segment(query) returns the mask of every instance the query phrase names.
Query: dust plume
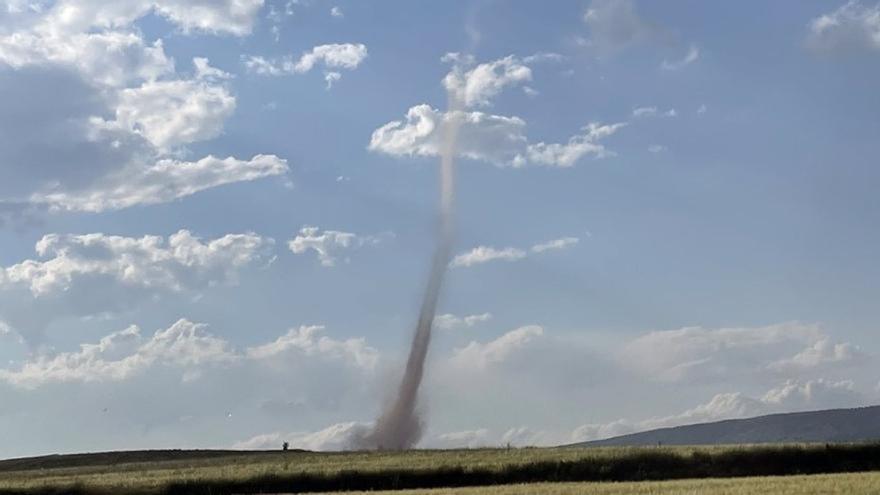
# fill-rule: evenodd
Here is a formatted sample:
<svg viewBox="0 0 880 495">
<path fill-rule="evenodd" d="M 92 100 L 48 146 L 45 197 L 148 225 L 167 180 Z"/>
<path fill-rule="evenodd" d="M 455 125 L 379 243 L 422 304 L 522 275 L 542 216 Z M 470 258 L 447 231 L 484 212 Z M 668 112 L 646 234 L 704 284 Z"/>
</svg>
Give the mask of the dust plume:
<svg viewBox="0 0 880 495">
<path fill-rule="evenodd" d="M 404 373 L 395 399 L 386 406 L 371 432 L 366 435 L 361 447 L 396 450 L 412 448 L 421 439 L 423 426 L 422 418 L 417 408 L 418 392 L 424 373 L 424 366 L 431 338 L 432 326 L 444 277 L 451 255 L 454 233 L 453 217 L 455 168 L 455 150 L 460 121 L 457 114 L 461 106 L 456 95 L 450 91 L 447 116 L 443 123 L 440 154 L 440 216 L 437 235 L 437 241 L 426 289 L 424 294 L 414 335 Z"/>
</svg>

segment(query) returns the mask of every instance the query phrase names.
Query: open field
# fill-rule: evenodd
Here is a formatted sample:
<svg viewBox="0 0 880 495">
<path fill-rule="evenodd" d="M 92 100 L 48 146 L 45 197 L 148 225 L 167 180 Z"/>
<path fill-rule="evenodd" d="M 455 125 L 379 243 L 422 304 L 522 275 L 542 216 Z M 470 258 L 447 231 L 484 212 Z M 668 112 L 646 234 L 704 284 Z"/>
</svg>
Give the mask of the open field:
<svg viewBox="0 0 880 495">
<path fill-rule="evenodd" d="M 880 471 L 880 444 L 858 445 L 806 445 L 734 447 L 676 447 L 479 449 L 473 450 L 439 451 L 323 453 L 301 452 L 145 452 L 49 458 L 0 462 L 0 495 L 58 493 L 105 494 L 202 494 L 366 490 L 500 485 L 533 482 L 591 481 L 628 481 L 870 471 Z"/>
<path fill-rule="evenodd" d="M 710 479 L 685 480 L 654 482 L 628 482 L 540 483 L 466 488 L 409 490 L 374 492 L 349 492 L 349 495 L 532 495 L 539 493 L 549 495 L 700 495 L 704 494 L 719 495 L 744 495 L 758 493 L 769 495 L 820 495 L 832 494 L 863 495 L 880 493 L 880 473 L 849 473 L 845 474 Z"/>
</svg>

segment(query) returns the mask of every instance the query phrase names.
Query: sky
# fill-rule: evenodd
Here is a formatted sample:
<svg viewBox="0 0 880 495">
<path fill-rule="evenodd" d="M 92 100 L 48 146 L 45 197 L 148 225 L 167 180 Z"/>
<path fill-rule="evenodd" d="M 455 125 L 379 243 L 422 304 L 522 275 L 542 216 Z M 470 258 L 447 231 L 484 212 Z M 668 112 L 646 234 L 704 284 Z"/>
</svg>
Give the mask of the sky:
<svg viewBox="0 0 880 495">
<path fill-rule="evenodd" d="M 140 448 L 278 448 L 343 449 L 376 418 L 399 379 L 427 276 L 437 223 L 439 156 L 445 122 L 458 123 L 455 257 L 449 265 L 420 401 L 427 428 L 420 447 L 564 444 L 658 427 L 771 413 L 880 404 L 877 327 L 880 157 L 880 4 L 870 0 L 810 0 L 721 2 L 616 0 L 435 2 L 315 0 L 0 0 L 0 457 Z"/>
</svg>

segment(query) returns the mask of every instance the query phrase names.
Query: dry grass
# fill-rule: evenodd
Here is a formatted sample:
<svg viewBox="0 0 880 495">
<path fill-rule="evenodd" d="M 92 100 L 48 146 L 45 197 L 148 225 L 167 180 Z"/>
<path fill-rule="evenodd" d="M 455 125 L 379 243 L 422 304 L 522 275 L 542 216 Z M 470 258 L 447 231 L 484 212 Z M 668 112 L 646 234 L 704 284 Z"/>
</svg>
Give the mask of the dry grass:
<svg viewBox="0 0 880 495">
<path fill-rule="evenodd" d="M 705 494 L 718 495 L 749 495 L 758 493 L 766 495 L 864 495 L 880 493 L 880 473 L 866 473 L 770 477 L 734 478 L 648 482 L 630 482 L 542 483 L 466 488 L 413 490 L 370 492 L 349 492 L 349 495 L 530 495 L 536 494 L 559 495 L 697 495 Z"/>
<path fill-rule="evenodd" d="M 0 472 L 0 495 L 57 493 L 157 495 L 161 494 L 246 493 L 404 487 L 451 487 L 459 485 L 487 485 L 539 481 L 636 480 L 765 474 L 880 470 L 880 445 L 827 447 L 817 446 L 755 447 L 651 447 L 489 449 L 442 451 L 319 453 L 304 452 L 237 454 L 222 457 L 108 464 L 111 455 L 105 455 L 100 464 Z M 577 485 L 546 485 L 555 489 L 592 489 L 593 484 Z M 518 489 L 514 487 L 483 488 L 488 494 L 495 490 Z M 599 484 L 601 490 L 623 485 Z M 557 493 L 595 493 L 562 491 Z"/>
</svg>

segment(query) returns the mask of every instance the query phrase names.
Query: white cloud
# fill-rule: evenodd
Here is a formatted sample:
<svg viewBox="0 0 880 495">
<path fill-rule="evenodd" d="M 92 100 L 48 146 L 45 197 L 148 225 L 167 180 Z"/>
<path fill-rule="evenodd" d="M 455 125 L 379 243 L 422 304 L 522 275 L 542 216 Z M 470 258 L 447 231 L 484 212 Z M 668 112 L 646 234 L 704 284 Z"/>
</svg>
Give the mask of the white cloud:
<svg viewBox="0 0 880 495">
<path fill-rule="evenodd" d="M 331 16 L 338 18 L 340 18 L 344 17 L 344 14 L 341 8 L 337 6 L 333 6 L 330 11 Z"/>
<path fill-rule="evenodd" d="M 761 402 L 768 405 L 773 411 L 796 411 L 801 410 L 852 407 L 863 405 L 865 398 L 855 390 L 854 383 L 850 380 L 833 381 L 820 379 L 803 382 L 795 380 L 788 380 L 779 387 L 770 390 L 761 398 Z"/>
<path fill-rule="evenodd" d="M 590 123 L 582 129 L 583 134 L 572 136 L 566 144 L 553 143 L 549 144 L 542 142 L 529 145 L 526 150 L 526 162 L 534 164 L 555 167 L 571 167 L 582 158 L 586 156 L 592 156 L 596 158 L 603 158 L 615 154 L 606 149 L 599 141 L 613 134 L 625 125 L 620 123 L 608 125 Z"/>
<path fill-rule="evenodd" d="M 174 148 L 219 136 L 237 101 L 223 83 L 232 76 L 210 65 L 205 57 L 195 57 L 193 78 L 179 76 L 160 39 L 148 42 L 134 23 L 151 12 L 164 17 L 184 31 L 239 35 L 248 34 L 263 0 L 174 0 L 101 2 L 92 0 L 62 0 L 42 9 L 32 9 L 27 19 L 0 33 L 0 65 L 16 69 L 0 82 L 0 92 L 7 96 L 0 112 L 28 107 L 22 118 L 1 122 L 0 161 L 14 163 L 0 172 L 0 202 L 48 206 L 50 210 L 77 210 L 98 211 L 173 200 L 217 185 L 264 176 L 281 174 L 279 166 L 261 175 L 267 160 L 218 160 L 210 156 L 194 162 L 178 162 L 169 156 L 181 157 L 182 150 Z M 133 189 L 143 186 L 162 193 L 148 194 Z M 209 165 L 219 165 L 217 171 L 204 170 Z M 122 198 L 119 190 L 129 190 Z"/>
<path fill-rule="evenodd" d="M 276 76 L 281 75 L 285 72 L 284 68 L 276 64 L 276 62 L 269 60 L 261 56 L 255 56 L 244 56 L 242 60 L 248 70 L 248 71 L 261 75 L 267 75 Z"/>
<path fill-rule="evenodd" d="M 166 55 L 161 39 L 149 44 L 139 35 L 131 32 L 117 31 L 90 33 L 57 33 L 50 30 L 20 31 L 0 36 L 0 61 L 16 69 L 28 66 L 55 65 L 67 67 L 81 73 L 90 82 L 111 87 L 121 87 L 138 81 L 153 80 L 161 76 L 170 74 L 174 72 L 173 60 Z"/>
<path fill-rule="evenodd" d="M 527 253 L 520 249 L 510 247 L 501 249 L 485 246 L 479 246 L 467 252 L 458 255 L 450 262 L 450 267 L 466 267 L 498 260 L 509 261 L 514 261 L 522 259 L 526 257 Z"/>
<path fill-rule="evenodd" d="M 566 249 L 575 245 L 579 242 L 579 239 L 575 237 L 563 237 L 565 238 L 556 239 L 546 242 L 537 244 L 531 247 L 531 251 L 535 253 L 540 253 L 551 250 L 557 250 Z"/>
<path fill-rule="evenodd" d="M 62 0 L 53 5 L 47 14 L 47 24 L 55 31 L 87 31 L 91 28 L 119 28 L 127 26 L 136 20 L 153 12 L 167 19 L 185 32 L 204 32 L 244 36 L 251 32 L 256 16 L 263 4 L 263 0 L 117 0 L 111 3 L 99 0 Z"/>
<path fill-rule="evenodd" d="M 354 70 L 365 60 L 368 55 L 367 47 L 363 44 L 343 43 L 345 44 L 330 44 L 315 46 L 309 51 L 302 54 L 298 60 L 294 61 L 292 57 L 285 57 L 281 59 L 269 59 L 259 56 L 243 56 L 243 61 L 247 70 L 258 75 L 277 76 L 288 74 L 301 74 L 309 72 L 316 66 L 320 65 L 326 69 L 325 74 L 329 87 L 331 80 L 327 78 L 330 73 L 334 75 L 329 77 L 335 82 L 342 76 L 339 70 Z"/>
<path fill-rule="evenodd" d="M 501 437 L 501 445 L 524 446 L 533 446 L 548 445 L 554 443 L 553 440 L 548 439 L 545 431 L 536 431 L 529 428 L 520 426 L 508 429 Z"/>
<path fill-rule="evenodd" d="M 699 327 L 688 327 L 676 330 L 651 332 L 631 341 L 624 346 L 618 357 L 623 366 L 638 371 L 655 380 L 668 381 L 729 379 L 734 377 L 759 373 L 803 371 L 833 365 L 842 365 L 854 362 L 860 355 L 855 347 L 849 344 L 832 344 L 818 326 L 793 322 L 762 327 L 726 328 L 710 330 Z"/>
<path fill-rule="evenodd" d="M 255 359 L 265 359 L 281 357 L 287 358 L 293 352 L 306 356 L 321 355 L 335 358 L 342 362 L 352 363 L 365 370 L 373 370 L 376 366 L 379 358 L 377 350 L 368 346 L 364 338 L 351 338 L 343 341 L 335 340 L 319 334 L 324 330 L 324 326 L 316 325 L 314 326 L 303 326 L 291 329 L 284 335 L 272 342 L 247 349 L 246 353 L 248 357 Z"/>
<path fill-rule="evenodd" d="M 488 162 L 500 166 L 520 167 L 527 165 L 535 165 L 557 167 L 571 167 L 579 160 L 587 156 L 600 158 L 613 154 L 598 142 L 622 128 L 624 124 L 603 125 L 592 123 L 583 128 L 583 132 L 570 138 L 566 144 L 538 142 L 531 145 L 525 135 L 526 122 L 519 118 L 494 115 L 476 111 L 472 112 L 456 111 L 444 113 L 425 105 L 419 105 L 408 109 L 405 121 L 395 121 L 387 123 L 373 132 L 368 149 L 396 156 L 438 156 L 442 141 L 442 129 L 445 123 L 455 119 L 459 125 L 457 149 L 459 155 L 469 159 Z"/>
<path fill-rule="evenodd" d="M 493 261 L 503 260 L 504 261 L 517 261 L 526 258 L 529 252 L 539 254 L 549 251 L 567 249 L 577 244 L 580 240 L 575 237 L 565 237 L 533 245 L 527 250 L 512 247 L 502 248 L 500 249 L 488 246 L 479 246 L 467 252 L 458 255 L 450 262 L 450 267 L 468 267 Z"/>
<path fill-rule="evenodd" d="M 768 414 L 845 407 L 855 407 L 864 404 L 865 398 L 855 390 L 852 381 L 831 381 L 822 379 L 803 381 L 790 380 L 768 391 L 761 398 L 752 398 L 740 393 L 721 393 L 714 396 L 707 402 L 678 414 L 664 417 L 656 417 L 636 422 L 620 419 L 607 423 L 595 423 L 583 425 L 573 430 L 570 441 L 575 442 L 595 440 L 647 430 L 693 424 L 759 416 Z"/>
<path fill-rule="evenodd" d="M 346 422 L 335 424 L 315 432 L 274 433 L 259 435 L 232 445 L 233 449 L 263 450 L 280 448 L 283 442 L 289 442 L 290 447 L 315 451 L 334 451 L 351 450 L 369 433 L 371 425 L 364 423 Z"/>
<path fill-rule="evenodd" d="M 296 237 L 288 242 L 289 249 L 296 254 L 303 254 L 310 250 L 315 251 L 322 266 L 329 267 L 336 266 L 338 252 L 380 243 L 379 237 L 373 236 L 360 236 L 353 233 L 330 230 L 321 231 L 319 227 L 309 226 L 303 226 Z"/>
<path fill-rule="evenodd" d="M 511 55 L 495 61 L 480 64 L 475 67 L 467 69 L 457 62 L 451 72 L 444 78 L 443 83 L 449 94 L 466 107 L 481 106 L 488 106 L 493 98 L 499 94 L 505 87 L 519 85 L 532 79 L 531 69 L 523 64 L 519 59 Z M 444 59 L 458 62 L 460 58 L 448 56 Z"/>
<path fill-rule="evenodd" d="M 663 145 L 655 144 L 651 144 L 653 145 L 648 146 L 648 151 L 655 154 L 663 152 L 667 150 L 667 147 Z"/>
<path fill-rule="evenodd" d="M 273 241 L 253 234 L 231 234 L 209 241 L 203 241 L 186 230 L 181 230 L 166 239 L 160 236 L 147 236 L 136 238 L 99 234 L 71 235 L 48 234 L 35 245 L 41 260 L 28 260 L 6 267 L 0 267 L 0 318 L 24 337 L 37 338 L 45 326 L 52 321 L 67 316 L 88 316 L 117 312 L 146 303 L 156 296 L 178 293 L 196 293 L 214 285 L 236 283 L 238 272 L 247 267 L 265 263 L 270 257 Z"/>
<path fill-rule="evenodd" d="M 859 49 L 880 50 L 880 3 L 873 6 L 865 6 L 858 0 L 851 0 L 831 13 L 822 15 L 810 22 L 807 40 L 808 46 L 823 52 L 832 52 L 850 49 Z"/>
<path fill-rule="evenodd" d="M 5 290 L 20 285 L 25 287 L 36 297 L 75 291 L 80 280 L 92 279 L 97 276 L 105 276 L 119 284 L 179 291 L 190 285 L 199 285 L 201 281 L 215 281 L 232 280 L 237 269 L 258 260 L 272 244 L 272 240 L 252 234 L 231 234 L 205 243 L 188 231 L 182 230 L 165 239 L 160 236 L 147 236 L 135 238 L 98 234 L 70 235 L 48 234 L 36 243 L 36 251 L 45 261 L 27 260 L 0 270 L 0 288 Z"/>
<path fill-rule="evenodd" d="M 116 119 L 118 123 L 134 132 L 142 135 L 154 145 L 160 148 L 206 140 L 217 136 L 221 133 L 225 122 L 235 109 L 236 101 L 224 87 L 214 85 L 198 80 L 179 80 L 175 81 L 149 81 L 136 88 L 128 88 L 121 91 L 116 109 Z"/>
<path fill-rule="evenodd" d="M 364 44 L 358 44 L 346 43 L 344 44 L 330 44 L 315 46 L 310 52 L 304 53 L 293 67 L 293 71 L 301 73 L 310 71 L 316 64 L 320 64 L 328 68 L 336 68 L 352 70 L 358 67 L 368 55 L 367 49 Z"/>
<path fill-rule="evenodd" d="M 196 70 L 196 79 L 203 80 L 216 80 L 229 79 L 233 77 L 233 75 L 210 65 L 210 61 L 204 57 L 193 57 L 193 64 Z"/>
<path fill-rule="evenodd" d="M 157 331 L 148 341 L 142 338 L 139 327 L 134 326 L 105 336 L 96 344 L 82 344 L 77 351 L 60 353 L 53 356 L 40 355 L 13 371 L 0 369 L 0 380 L 22 388 L 32 389 L 48 383 L 117 381 L 124 380 L 155 365 L 175 366 L 185 369 L 214 363 L 227 362 L 235 359 L 226 342 L 207 333 L 204 326 L 182 319 L 167 329 Z"/>
<path fill-rule="evenodd" d="M 429 440 L 432 448 L 476 448 L 490 446 L 489 433 L 488 429 L 482 428 L 482 429 L 459 431 L 440 434 Z"/>
<path fill-rule="evenodd" d="M 337 72 L 329 71 L 325 72 L 324 76 L 326 84 L 326 89 L 328 90 L 332 88 L 333 84 L 341 79 L 341 73 Z"/>
<path fill-rule="evenodd" d="M 573 430 L 570 441 L 573 443 L 608 438 L 628 434 L 634 431 L 633 425 L 627 421 L 622 419 L 606 423 L 592 423 L 581 425 Z"/>
<path fill-rule="evenodd" d="M 489 321 L 492 317 L 491 313 L 487 313 L 468 315 L 461 317 L 448 313 L 437 315 L 434 320 L 434 327 L 447 330 L 465 327 L 469 328 L 481 323 Z"/>
<path fill-rule="evenodd" d="M 691 45 L 686 55 L 681 59 L 672 61 L 664 60 L 661 65 L 662 69 L 672 71 L 681 69 L 691 64 L 699 59 L 700 53 L 699 49 L 695 46 Z"/>
<path fill-rule="evenodd" d="M 450 361 L 455 367 L 483 369 L 502 363 L 516 353 L 529 346 L 531 342 L 543 336 L 544 332 L 542 327 L 535 325 L 530 325 L 515 329 L 490 342 L 484 343 L 473 341 L 463 348 L 455 349 Z"/>
<path fill-rule="evenodd" d="M 249 160 L 240 160 L 233 157 L 222 159 L 210 155 L 195 162 L 180 161 L 172 159 L 162 159 L 150 167 L 135 166 L 110 174 L 81 190 L 43 190 L 35 193 L 29 198 L 33 203 L 47 205 L 50 209 L 57 210 L 98 212 L 125 208 L 137 205 L 147 205 L 168 202 L 188 196 L 203 190 L 231 183 L 250 181 L 267 177 L 282 175 L 289 171 L 286 161 L 273 155 L 257 155 Z"/>
<path fill-rule="evenodd" d="M 790 358 L 785 358 L 770 364 L 770 368 L 775 370 L 796 372 L 828 365 L 841 364 L 851 364 L 862 360 L 867 357 L 858 347 L 848 342 L 836 343 L 826 336 L 817 340 L 802 351 Z"/>
<path fill-rule="evenodd" d="M 81 344 L 77 350 L 58 353 L 40 353 L 23 363 L 16 369 L 0 369 L 0 381 L 20 388 L 33 389 L 52 383 L 73 383 L 116 382 L 129 380 L 138 375 L 142 376 L 161 367 L 175 370 L 180 379 L 189 380 L 202 377 L 215 366 L 234 368 L 246 367 L 264 369 L 277 373 L 293 361 L 318 363 L 324 361 L 338 367 L 348 367 L 355 373 L 370 374 L 376 367 L 379 359 L 378 352 L 362 339 L 337 340 L 321 335 L 324 326 L 304 326 L 292 329 L 274 341 L 241 350 L 235 349 L 231 343 L 209 332 L 207 325 L 181 319 L 166 329 L 158 330 L 150 338 L 144 338 L 136 325 L 100 338 L 97 344 Z"/>
<path fill-rule="evenodd" d="M 256 14 L 262 4 L 262 0 L 156 0 L 121 0 L 110 2 L 91 0 L 61 0 L 38 14 L 32 22 L 22 24 L 17 31 L 0 35 L 0 60 L 16 68 L 28 65 L 52 63 L 70 66 L 81 72 L 91 81 L 115 87 L 121 86 L 137 80 L 154 80 L 160 76 L 173 73 L 173 61 L 165 55 L 161 39 L 147 45 L 140 33 L 130 28 L 132 23 L 154 11 L 185 30 L 242 35 L 249 33 Z"/>
</svg>

